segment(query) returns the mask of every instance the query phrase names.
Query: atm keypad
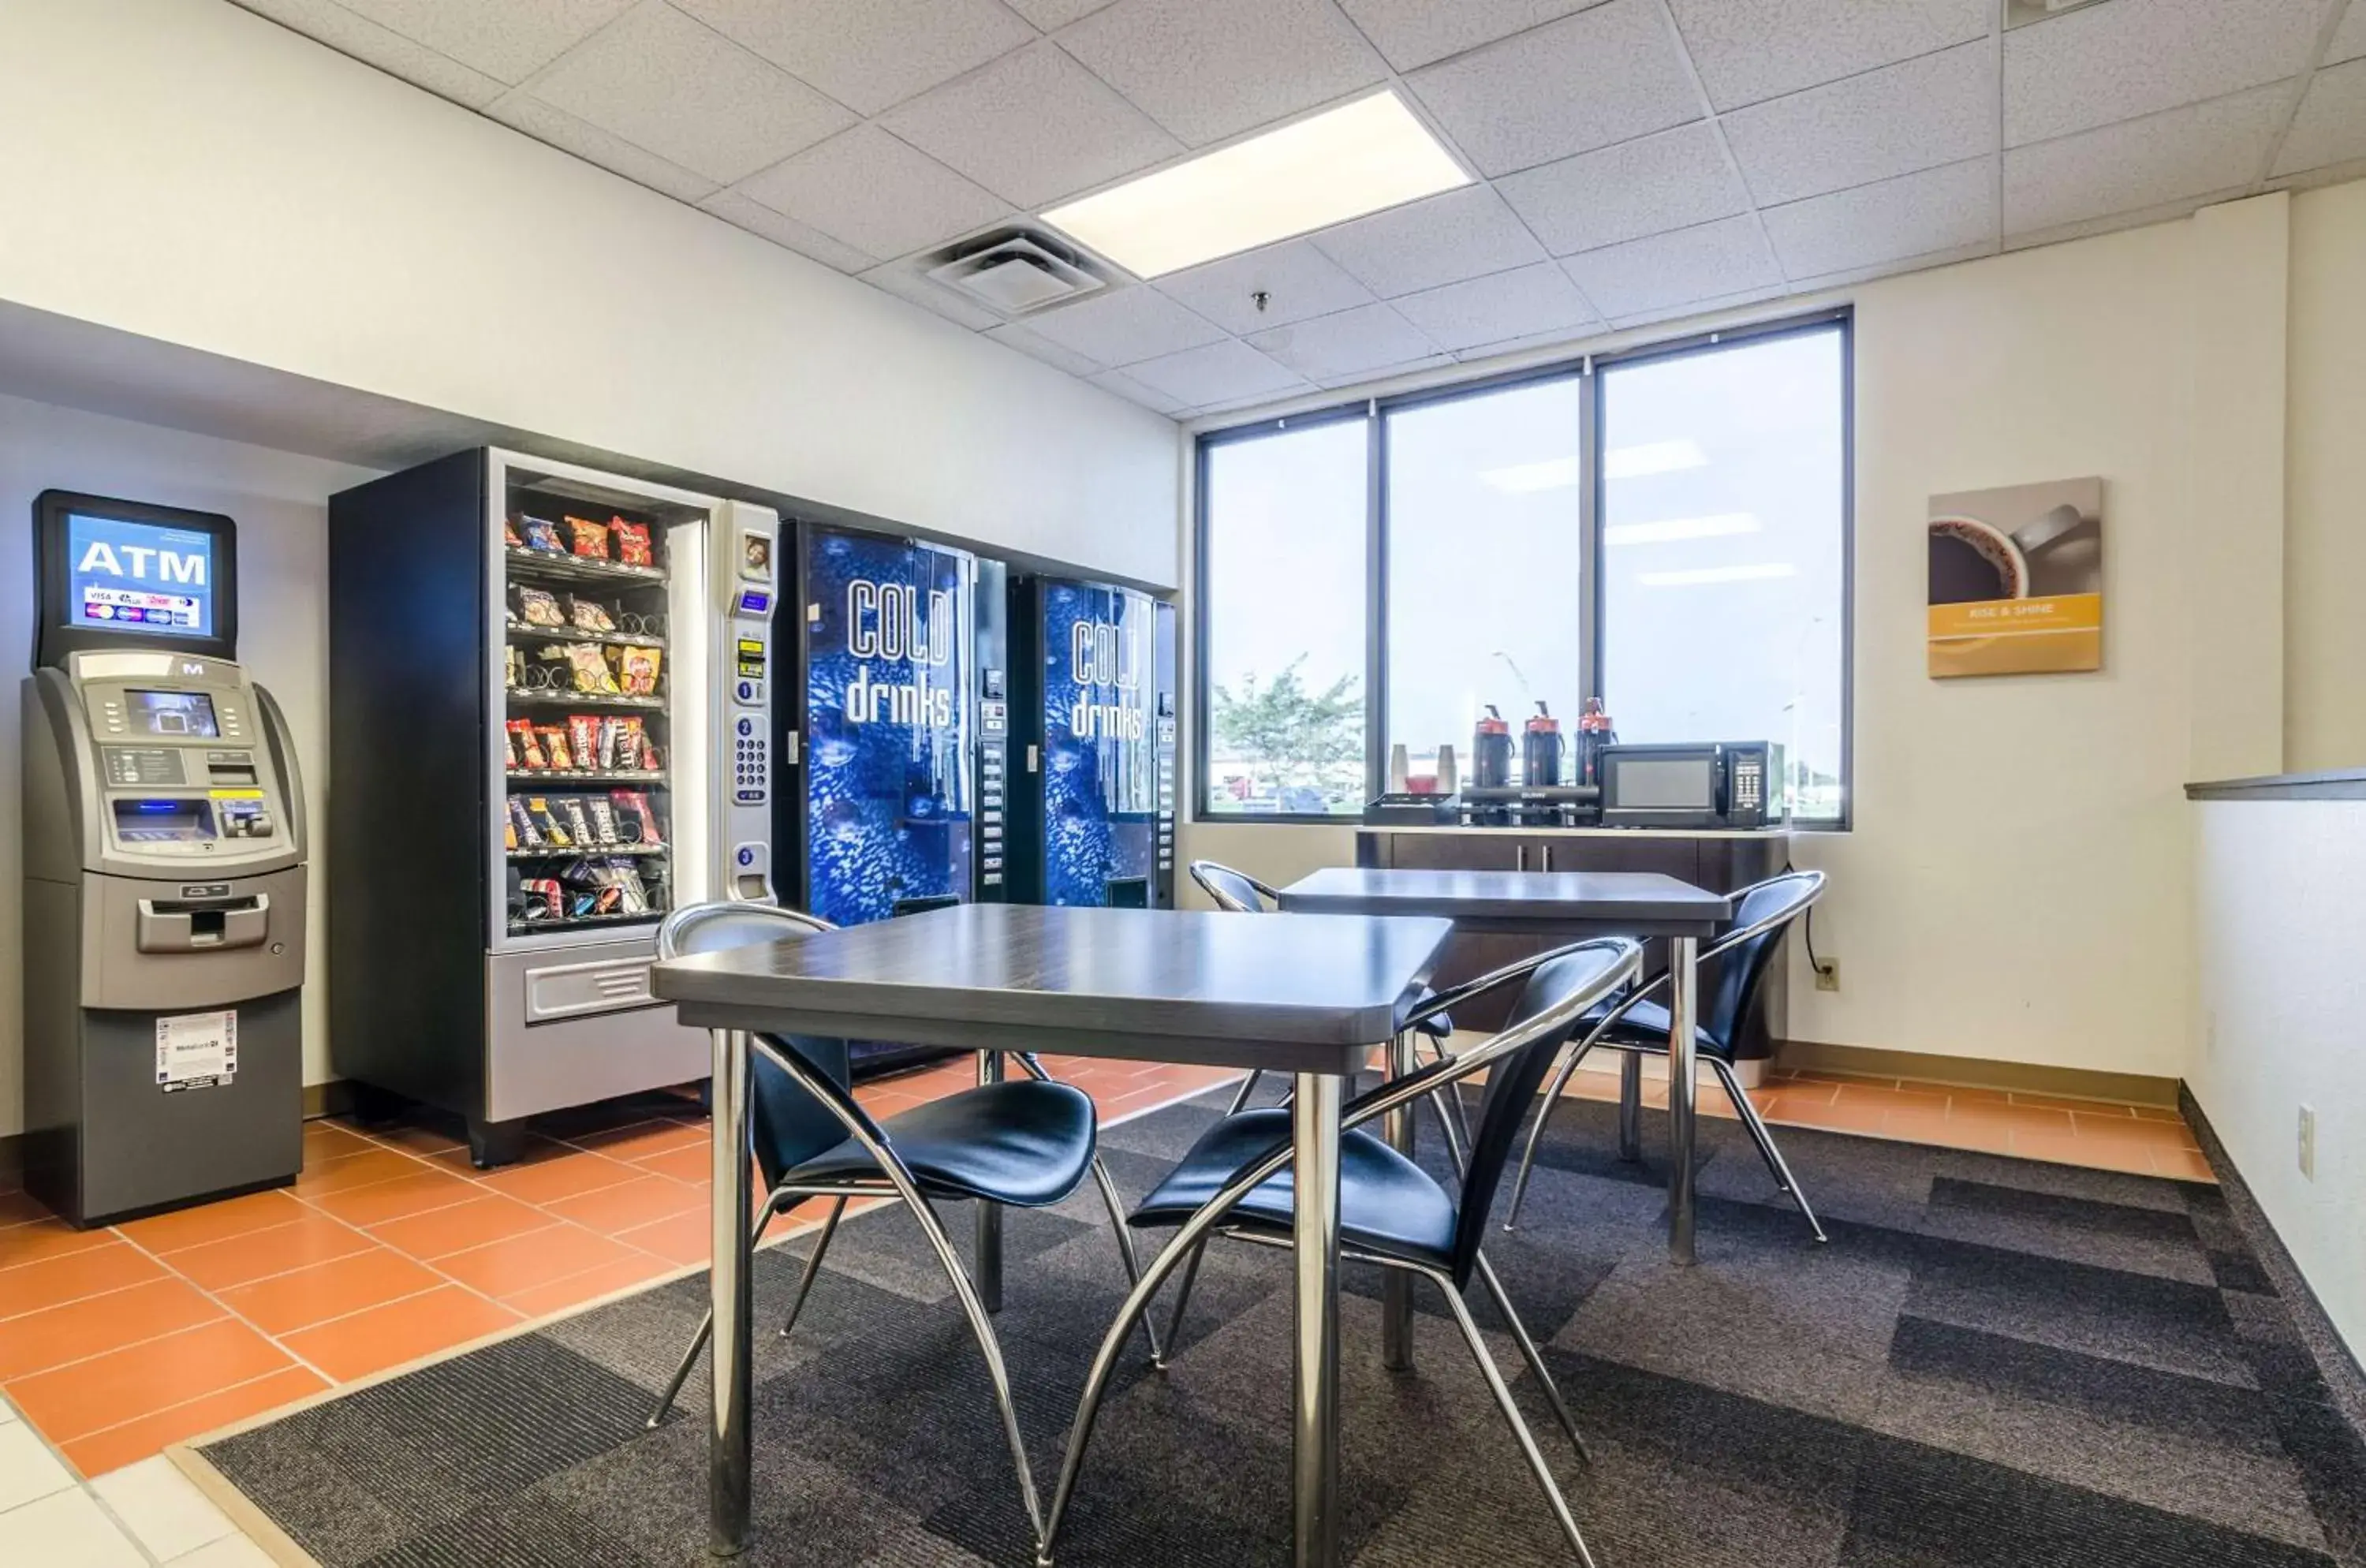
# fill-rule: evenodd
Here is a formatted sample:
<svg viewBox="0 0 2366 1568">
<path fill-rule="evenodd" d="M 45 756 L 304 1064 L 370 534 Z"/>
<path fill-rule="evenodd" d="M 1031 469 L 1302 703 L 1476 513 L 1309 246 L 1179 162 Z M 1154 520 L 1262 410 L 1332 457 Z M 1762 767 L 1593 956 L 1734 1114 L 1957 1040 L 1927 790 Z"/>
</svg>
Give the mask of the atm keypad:
<svg viewBox="0 0 2366 1568">
<path fill-rule="evenodd" d="M 769 742 L 755 718 L 742 716 L 734 722 L 734 802 L 740 804 L 762 804 L 769 796 Z"/>
<path fill-rule="evenodd" d="M 108 784 L 120 786 L 182 785 L 187 782 L 180 752 L 166 748 L 131 748 L 102 747 Z"/>
</svg>

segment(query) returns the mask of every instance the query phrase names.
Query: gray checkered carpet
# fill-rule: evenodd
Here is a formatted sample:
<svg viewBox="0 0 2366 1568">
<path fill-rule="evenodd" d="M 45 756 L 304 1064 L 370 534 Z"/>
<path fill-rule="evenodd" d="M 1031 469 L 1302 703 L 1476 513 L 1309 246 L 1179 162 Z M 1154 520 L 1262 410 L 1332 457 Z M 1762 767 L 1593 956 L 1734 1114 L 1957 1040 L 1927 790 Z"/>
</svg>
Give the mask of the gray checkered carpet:
<svg viewBox="0 0 2366 1568">
<path fill-rule="evenodd" d="M 1832 1235 L 1814 1247 L 1730 1121 L 1706 1121 L 1699 1269 L 1680 1272 L 1663 1262 L 1662 1168 L 1616 1161 L 1608 1107 L 1573 1102 L 1556 1122 L 1521 1230 L 1489 1246 L 1595 1448 L 1595 1464 L 1579 1465 L 1525 1377 L 1516 1387 L 1604 1568 L 2274 1568 L 2366 1564 L 2366 1450 L 2338 1414 L 2289 1317 L 2214 1189 L 1789 1130 L 1781 1140 Z M 212 1444 L 204 1455 L 310 1551 L 330 1565 L 554 1568 L 705 1563 L 704 1372 L 659 1431 L 639 1422 L 703 1308 L 704 1279 L 687 1279 Z M 755 1564 L 1027 1564 L 1032 1550 L 975 1347 L 910 1222 L 892 1208 L 847 1224 L 793 1340 L 759 1337 Z M 1059 1552 L 1062 1563 L 1226 1567 L 1288 1561 L 1290 1308 L 1286 1258 L 1261 1248 L 1211 1249 L 1174 1370 L 1161 1378 L 1132 1355 L 1106 1408 Z M 1389 1374 L 1377 1362 L 1377 1280 L 1353 1269 L 1345 1316 L 1343 1476 L 1351 1560 L 1359 1566 L 1565 1564 L 1570 1559 L 1439 1302 L 1425 1303 L 1416 1373 Z M 1086 1363 L 1121 1292 L 1111 1241 L 1088 1190 L 1060 1210 L 1011 1216 L 1001 1336 L 1046 1494 Z M 1139 1196 L 1216 1112 L 1205 1100 L 1110 1131 L 1106 1153 L 1120 1190 Z M 804 1242 L 763 1254 L 755 1275 L 760 1321 L 785 1310 Z"/>
</svg>

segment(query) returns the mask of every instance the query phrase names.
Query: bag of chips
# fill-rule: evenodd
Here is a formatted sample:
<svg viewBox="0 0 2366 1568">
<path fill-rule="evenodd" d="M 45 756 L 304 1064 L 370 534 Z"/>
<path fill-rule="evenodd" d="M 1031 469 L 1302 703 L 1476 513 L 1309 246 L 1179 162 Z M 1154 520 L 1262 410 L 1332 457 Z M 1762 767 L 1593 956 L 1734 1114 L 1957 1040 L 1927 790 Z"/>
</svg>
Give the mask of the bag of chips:
<svg viewBox="0 0 2366 1568">
<path fill-rule="evenodd" d="M 568 624 L 557 597 L 546 590 L 520 585 L 512 589 L 517 618 L 525 625 L 558 628 Z"/>
<path fill-rule="evenodd" d="M 625 842 L 656 846 L 663 842 L 659 824 L 646 794 L 638 791 L 614 791 L 610 795 L 617 813 L 620 836 Z"/>
<path fill-rule="evenodd" d="M 507 721 L 504 726 L 516 759 L 515 766 L 524 771 L 539 771 L 548 766 L 531 720 L 520 718 Z"/>
<path fill-rule="evenodd" d="M 576 644 L 558 649 L 558 656 L 568 663 L 572 672 L 572 687 L 576 692 L 601 694 L 619 694 L 619 690 L 601 647 L 589 644 Z"/>
<path fill-rule="evenodd" d="M 642 770 L 654 773 L 659 771 L 662 766 L 657 744 L 645 727 L 640 732 L 638 747 L 638 765 Z"/>
<path fill-rule="evenodd" d="M 564 519 L 572 545 L 572 553 L 579 558 L 606 559 L 610 558 L 608 527 L 599 523 L 569 514 Z"/>
<path fill-rule="evenodd" d="M 572 847 L 567 829 L 545 797 L 527 797 L 525 807 L 530 825 L 540 834 L 543 840 L 557 848 Z"/>
<path fill-rule="evenodd" d="M 514 521 L 505 517 L 503 524 L 503 536 L 505 547 L 512 548 L 524 548 L 524 542 Z"/>
<path fill-rule="evenodd" d="M 571 771 L 580 765 L 571 753 L 566 728 L 558 725 L 536 725 L 535 729 L 549 768 L 560 771 Z"/>
<path fill-rule="evenodd" d="M 642 567 L 652 567 L 656 565 L 651 536 L 647 525 L 629 522 L 620 515 L 612 517 L 608 527 L 614 539 L 614 558 L 625 564 Z"/>
<path fill-rule="evenodd" d="M 613 649 L 619 686 L 625 694 L 638 695 L 653 695 L 656 690 L 662 662 L 662 650 L 652 647 L 625 646 Z"/>
<path fill-rule="evenodd" d="M 571 624 L 576 630 L 611 634 L 616 629 L 614 622 L 607 608 L 599 603 L 578 596 L 569 596 L 569 608 Z"/>
<path fill-rule="evenodd" d="M 557 525 L 547 520 L 526 516 L 520 519 L 526 548 L 554 554 L 567 554 L 567 549 Z"/>
</svg>

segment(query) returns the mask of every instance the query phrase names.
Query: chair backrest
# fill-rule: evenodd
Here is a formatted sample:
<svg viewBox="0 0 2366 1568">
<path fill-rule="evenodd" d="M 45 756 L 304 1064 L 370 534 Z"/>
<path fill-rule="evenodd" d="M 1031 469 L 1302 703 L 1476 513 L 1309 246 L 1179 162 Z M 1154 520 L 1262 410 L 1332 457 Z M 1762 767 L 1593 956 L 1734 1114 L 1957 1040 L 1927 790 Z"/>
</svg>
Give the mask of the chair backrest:
<svg viewBox="0 0 2366 1568">
<path fill-rule="evenodd" d="M 1269 912 L 1278 896 L 1272 888 L 1244 873 L 1210 860 L 1192 861 L 1188 869 L 1192 878 L 1222 909 L 1235 912 Z"/>
<path fill-rule="evenodd" d="M 776 1064 L 758 1051 L 751 1063 L 751 1115 L 753 1149 L 768 1187 L 777 1185 L 784 1171 L 844 1141 L 849 1134 L 841 1121 Z M 660 960 L 794 939 L 836 928 L 825 919 L 793 909 L 744 902 L 715 902 L 684 908 L 670 914 L 659 929 L 658 948 Z M 766 1034 L 763 1038 L 776 1049 L 794 1056 L 842 1089 L 851 1089 L 849 1051 L 846 1040 Z"/>
<path fill-rule="evenodd" d="M 1584 1012 L 1632 978 L 1639 965 L 1640 946 L 1631 940 L 1603 938 L 1574 944 L 1544 956 L 1529 976 L 1498 1038 L 1537 1027 L 1536 1037 L 1487 1065 L 1488 1080 L 1459 1194 L 1452 1274 L 1458 1287 L 1468 1284 L 1488 1222 L 1489 1212 L 1518 1132 L 1557 1056 L 1577 1029 Z M 1484 1043 L 1460 1056 L 1485 1056 L 1490 1049 Z"/>
<path fill-rule="evenodd" d="M 1717 954 L 1715 964 L 1707 976 L 1701 1002 L 1701 1028 L 1712 1040 L 1728 1050 L 1733 1048 L 1786 930 L 1821 896 L 1826 874 L 1812 870 L 1786 872 L 1743 889 L 1735 897 L 1735 915 L 1727 931 L 1709 950 Z"/>
</svg>

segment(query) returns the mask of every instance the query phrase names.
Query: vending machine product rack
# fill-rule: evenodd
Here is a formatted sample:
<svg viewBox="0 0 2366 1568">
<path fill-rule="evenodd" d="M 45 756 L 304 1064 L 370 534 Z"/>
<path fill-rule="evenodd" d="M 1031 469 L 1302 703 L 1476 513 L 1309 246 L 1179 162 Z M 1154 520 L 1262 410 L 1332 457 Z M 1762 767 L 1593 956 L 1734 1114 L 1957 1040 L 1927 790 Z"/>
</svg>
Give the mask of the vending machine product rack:
<svg viewBox="0 0 2366 1568">
<path fill-rule="evenodd" d="M 671 907 L 716 897 L 771 898 L 771 645 L 777 521 L 770 510 L 501 450 L 473 450 L 390 476 L 331 500 L 331 936 L 332 1060 L 370 1112 L 417 1100 L 463 1116 L 479 1165 L 513 1158 L 526 1115 L 704 1077 L 707 1044 L 650 994 L 655 927 Z"/>
</svg>

